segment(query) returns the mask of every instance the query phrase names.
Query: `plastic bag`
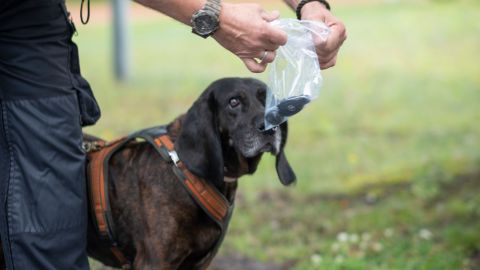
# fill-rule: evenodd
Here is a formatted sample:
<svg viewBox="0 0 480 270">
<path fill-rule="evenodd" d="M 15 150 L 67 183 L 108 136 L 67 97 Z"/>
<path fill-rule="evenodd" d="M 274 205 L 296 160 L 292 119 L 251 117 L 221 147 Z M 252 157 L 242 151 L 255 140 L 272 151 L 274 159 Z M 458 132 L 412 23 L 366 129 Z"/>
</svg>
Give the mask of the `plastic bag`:
<svg viewBox="0 0 480 270">
<path fill-rule="evenodd" d="M 330 30 L 326 25 L 320 22 L 291 19 L 280 19 L 272 22 L 272 25 L 280 28 L 287 33 L 288 39 L 287 43 L 279 48 L 275 60 L 269 66 L 268 74 L 269 78 L 265 111 L 265 130 L 268 130 L 279 125 L 285 121 L 291 116 L 302 110 L 304 106 L 312 100 L 318 97 L 321 86 L 323 81 L 313 40 L 318 38 L 324 41 L 329 37 Z"/>
</svg>

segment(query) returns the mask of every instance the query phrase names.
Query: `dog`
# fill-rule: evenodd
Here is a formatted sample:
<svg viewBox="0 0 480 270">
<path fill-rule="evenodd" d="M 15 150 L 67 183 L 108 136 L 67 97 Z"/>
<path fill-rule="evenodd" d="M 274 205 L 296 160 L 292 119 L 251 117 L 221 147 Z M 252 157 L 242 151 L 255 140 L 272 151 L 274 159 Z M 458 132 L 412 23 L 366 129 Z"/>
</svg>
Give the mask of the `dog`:
<svg viewBox="0 0 480 270">
<path fill-rule="evenodd" d="M 110 161 L 108 190 L 113 222 L 119 249 L 132 263 L 133 269 L 191 270 L 206 268 L 209 262 L 205 257 L 211 253 L 222 234 L 219 228 L 195 202 L 176 177 L 169 164 L 163 160 L 150 144 L 143 142 L 135 142 L 127 145 L 113 155 Z M 233 203 L 237 187 L 237 181 L 224 181 L 228 179 L 237 179 L 244 175 L 254 173 L 263 153 L 270 153 L 276 156 L 276 170 L 280 181 L 285 185 L 291 185 L 296 178 L 284 152 L 287 136 L 287 122 L 281 124 L 278 128 L 264 131 L 264 116 L 266 93 L 266 85 L 258 80 L 249 78 L 225 78 L 213 82 L 200 96 L 186 113 L 167 125 L 167 131 L 173 142 L 179 158 L 193 174 L 203 179 L 215 187 L 229 202 Z M 116 257 L 112 255 L 109 247 L 102 244 L 90 220 L 88 231 L 88 255 L 106 265 L 117 268 L 121 267 Z M 93 136 L 85 135 L 85 141 L 98 140 Z"/>
</svg>

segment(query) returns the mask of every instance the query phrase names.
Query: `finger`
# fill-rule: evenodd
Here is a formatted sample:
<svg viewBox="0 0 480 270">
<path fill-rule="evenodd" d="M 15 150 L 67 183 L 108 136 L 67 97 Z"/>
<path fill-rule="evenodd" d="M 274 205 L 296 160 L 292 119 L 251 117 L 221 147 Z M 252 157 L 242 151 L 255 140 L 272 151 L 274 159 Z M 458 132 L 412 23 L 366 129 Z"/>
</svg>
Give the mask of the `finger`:
<svg viewBox="0 0 480 270">
<path fill-rule="evenodd" d="M 326 53 L 322 51 L 318 52 L 317 50 L 318 61 L 321 63 L 325 63 L 328 62 L 335 57 L 338 53 L 340 48 L 337 48 L 336 50 L 332 52 Z"/>
<path fill-rule="evenodd" d="M 274 51 L 265 51 L 261 53 L 260 52 L 258 57 L 255 58 L 258 59 L 259 63 L 272 63 L 274 61 L 276 54 L 276 52 Z"/>
<path fill-rule="evenodd" d="M 322 63 L 320 64 L 320 68 L 323 70 L 330 68 L 336 65 L 337 56 L 335 55 L 333 58 L 328 61 L 324 63 Z"/>
<path fill-rule="evenodd" d="M 272 43 L 273 42 L 268 41 L 266 42 L 265 42 L 264 46 L 265 50 L 274 52 L 275 51 L 280 47 L 280 45 Z"/>
<path fill-rule="evenodd" d="M 329 37 L 328 35 L 326 38 L 319 35 L 313 35 L 313 39 L 315 46 L 318 49 L 316 50 L 321 49 L 323 50 L 325 48 L 327 41 Z"/>
<path fill-rule="evenodd" d="M 275 20 L 279 18 L 280 14 L 280 12 L 276 10 L 270 12 L 264 11 L 261 14 L 261 16 L 265 21 L 270 22 Z"/>
<path fill-rule="evenodd" d="M 274 51 L 267 51 L 267 55 L 265 57 L 262 62 L 265 63 L 271 63 L 275 60 L 276 54 L 276 52 Z"/>
<path fill-rule="evenodd" d="M 345 28 L 342 23 L 335 23 L 330 26 L 331 32 L 329 36 L 326 41 L 327 42 L 322 42 L 318 44 L 318 48 L 323 51 L 329 52 L 334 51 L 340 47 L 342 45 L 346 38 L 346 32 Z"/>
<path fill-rule="evenodd" d="M 242 58 L 242 60 L 246 66 L 251 72 L 256 73 L 260 73 L 266 70 L 266 63 L 259 63 L 253 59 L 249 58 Z"/>
<path fill-rule="evenodd" d="M 281 46 L 286 44 L 287 42 L 287 34 L 282 30 L 276 27 L 271 26 L 270 24 L 266 23 L 265 30 L 265 35 L 264 35 L 268 41 L 275 45 L 277 45 Z"/>
</svg>

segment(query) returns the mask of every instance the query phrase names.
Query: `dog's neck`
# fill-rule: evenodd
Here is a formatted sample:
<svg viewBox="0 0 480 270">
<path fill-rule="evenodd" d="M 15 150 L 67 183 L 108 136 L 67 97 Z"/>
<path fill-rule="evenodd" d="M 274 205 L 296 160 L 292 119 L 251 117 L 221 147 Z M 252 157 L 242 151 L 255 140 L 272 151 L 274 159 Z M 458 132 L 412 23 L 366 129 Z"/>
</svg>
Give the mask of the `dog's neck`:
<svg viewBox="0 0 480 270">
<path fill-rule="evenodd" d="M 235 172 L 229 171 L 228 169 L 239 165 L 238 161 L 235 162 L 235 164 L 230 164 L 229 159 L 225 160 L 224 177 L 224 182 L 220 185 L 213 183 L 218 190 L 231 202 L 233 202 L 238 184 L 237 183 L 237 179 L 248 172 L 248 168 L 246 163 L 242 161 L 242 168 Z M 174 143 L 180 134 L 182 129 L 183 121 L 186 115 L 184 114 L 178 117 L 167 126 L 167 132 L 171 139 Z"/>
<path fill-rule="evenodd" d="M 223 190 L 220 190 L 220 191 L 230 203 L 233 203 L 235 199 L 236 192 L 238 185 L 237 181 L 233 181 L 235 182 L 225 182 Z"/>
<path fill-rule="evenodd" d="M 169 124 L 168 124 L 167 128 L 167 132 L 173 142 L 175 142 L 178 137 L 180 134 L 182 127 L 183 121 L 185 117 L 185 114 L 182 114 Z"/>
</svg>

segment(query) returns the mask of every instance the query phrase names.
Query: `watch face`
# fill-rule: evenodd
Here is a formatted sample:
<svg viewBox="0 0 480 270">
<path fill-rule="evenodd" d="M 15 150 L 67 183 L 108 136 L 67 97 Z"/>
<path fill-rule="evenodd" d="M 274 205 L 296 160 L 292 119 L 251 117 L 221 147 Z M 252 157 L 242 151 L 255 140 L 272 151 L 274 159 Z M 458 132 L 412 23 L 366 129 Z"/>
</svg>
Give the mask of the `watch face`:
<svg viewBox="0 0 480 270">
<path fill-rule="evenodd" d="M 197 33 L 201 35 L 207 35 L 213 32 L 217 28 L 218 24 L 218 22 L 214 16 L 208 13 L 205 12 L 200 14 L 194 19 L 194 28 Z"/>
</svg>

